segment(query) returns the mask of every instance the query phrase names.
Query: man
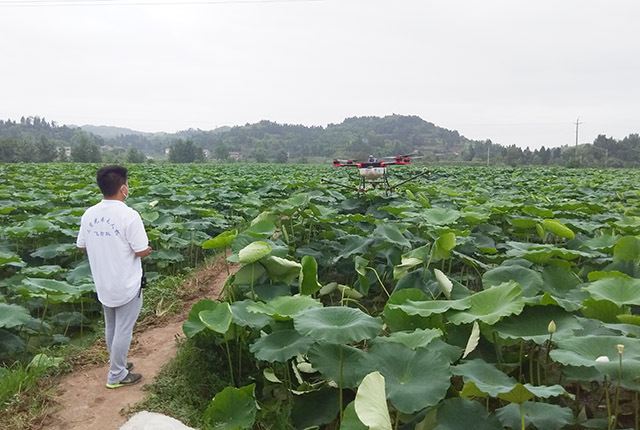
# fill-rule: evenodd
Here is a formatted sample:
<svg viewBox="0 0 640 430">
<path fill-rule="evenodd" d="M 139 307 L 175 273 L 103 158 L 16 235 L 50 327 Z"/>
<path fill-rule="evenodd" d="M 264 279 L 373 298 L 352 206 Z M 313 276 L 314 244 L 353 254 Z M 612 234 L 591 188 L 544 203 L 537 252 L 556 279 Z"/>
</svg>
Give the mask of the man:
<svg viewBox="0 0 640 430">
<path fill-rule="evenodd" d="M 141 309 L 142 301 L 141 279 L 143 274 L 141 259 L 152 253 L 140 214 L 123 203 L 129 194 L 126 168 L 114 165 L 100 168 L 97 173 L 97 183 L 104 196 L 102 201 L 86 210 L 82 217 L 76 246 L 82 251 L 86 251 L 98 298 L 104 309 L 105 329 L 105 338 L 110 357 L 110 365 L 106 387 L 117 388 L 137 383 L 143 377 L 139 374 L 129 372 L 134 363 L 127 363 L 127 356 L 132 338 L 133 328 Z"/>
</svg>

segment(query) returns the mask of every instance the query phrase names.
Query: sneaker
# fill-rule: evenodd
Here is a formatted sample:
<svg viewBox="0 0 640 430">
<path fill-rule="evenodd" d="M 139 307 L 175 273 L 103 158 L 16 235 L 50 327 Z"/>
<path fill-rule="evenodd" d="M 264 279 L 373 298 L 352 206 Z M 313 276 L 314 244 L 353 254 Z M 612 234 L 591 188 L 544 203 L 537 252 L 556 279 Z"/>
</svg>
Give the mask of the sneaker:
<svg viewBox="0 0 640 430">
<path fill-rule="evenodd" d="M 142 375 L 140 374 L 133 373 L 129 372 L 125 378 L 119 382 L 111 384 L 107 383 L 105 387 L 112 389 L 119 388 L 124 386 L 133 385 L 137 383 L 142 379 Z"/>
</svg>

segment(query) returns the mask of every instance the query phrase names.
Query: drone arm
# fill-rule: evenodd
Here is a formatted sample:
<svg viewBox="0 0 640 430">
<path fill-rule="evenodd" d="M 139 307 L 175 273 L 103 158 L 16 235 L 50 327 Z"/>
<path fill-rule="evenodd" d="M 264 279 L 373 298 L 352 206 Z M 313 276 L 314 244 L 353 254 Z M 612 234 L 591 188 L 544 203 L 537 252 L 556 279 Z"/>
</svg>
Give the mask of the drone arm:
<svg viewBox="0 0 640 430">
<path fill-rule="evenodd" d="M 392 190 L 400 186 L 417 178 L 425 175 L 429 175 L 431 173 L 429 170 L 425 170 L 413 176 L 406 180 L 395 185 L 389 187 L 389 190 Z"/>
<path fill-rule="evenodd" d="M 355 187 L 339 183 L 328 180 L 324 178 L 322 178 L 321 181 L 323 183 L 327 183 L 339 186 L 358 192 L 360 192 L 360 189 L 357 187 Z"/>
</svg>

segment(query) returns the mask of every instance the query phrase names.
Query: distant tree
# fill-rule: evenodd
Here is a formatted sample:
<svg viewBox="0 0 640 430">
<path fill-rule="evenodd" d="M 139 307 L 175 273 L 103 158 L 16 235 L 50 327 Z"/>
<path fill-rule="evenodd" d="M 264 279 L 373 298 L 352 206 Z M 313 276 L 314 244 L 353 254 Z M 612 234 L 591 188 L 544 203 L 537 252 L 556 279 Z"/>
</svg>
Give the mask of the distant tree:
<svg viewBox="0 0 640 430">
<path fill-rule="evenodd" d="M 146 157 L 142 152 L 135 148 L 132 147 L 127 150 L 125 158 L 128 163 L 143 163 L 146 159 Z"/>
<path fill-rule="evenodd" d="M 184 140 L 180 139 L 171 145 L 169 153 L 169 161 L 173 163 L 188 163 L 204 159 L 204 155 L 202 149 L 194 144 L 192 140 Z"/>
<path fill-rule="evenodd" d="M 37 161 L 45 163 L 54 161 L 57 155 L 56 145 L 44 136 L 41 136 L 36 145 L 37 155 Z M 46 122 L 43 123 L 46 124 Z"/>
<path fill-rule="evenodd" d="M 76 142 L 77 141 L 76 145 L 71 150 L 71 159 L 76 162 L 95 163 L 100 162 L 101 160 L 100 148 L 94 143 L 92 143 L 86 133 L 82 132 L 77 136 Z"/>
<path fill-rule="evenodd" d="M 256 149 L 255 147 L 251 153 L 252 157 L 254 158 L 256 162 L 261 163 L 267 162 L 267 150 L 261 147 L 257 147 Z"/>
<path fill-rule="evenodd" d="M 0 162 L 11 163 L 18 161 L 17 155 L 18 149 L 16 139 L 5 137 L 0 139 Z"/>
<path fill-rule="evenodd" d="M 17 156 L 19 161 L 24 162 L 30 163 L 39 161 L 38 158 L 38 154 L 36 145 L 30 140 L 26 138 L 23 138 L 18 141 L 18 152 Z"/>
<path fill-rule="evenodd" d="M 288 155 L 286 150 L 282 149 L 276 153 L 275 160 L 278 163 L 287 163 L 288 159 Z"/>
<path fill-rule="evenodd" d="M 227 145 L 223 143 L 224 144 L 217 145 L 214 150 L 214 155 L 216 159 L 225 161 L 228 160 L 229 156 L 229 149 Z"/>
</svg>

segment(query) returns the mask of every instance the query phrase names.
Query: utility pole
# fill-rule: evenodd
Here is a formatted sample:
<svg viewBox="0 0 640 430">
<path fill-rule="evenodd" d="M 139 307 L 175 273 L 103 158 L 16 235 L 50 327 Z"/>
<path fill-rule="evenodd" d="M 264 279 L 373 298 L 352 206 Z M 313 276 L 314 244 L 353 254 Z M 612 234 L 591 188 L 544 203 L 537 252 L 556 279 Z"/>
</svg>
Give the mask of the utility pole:
<svg viewBox="0 0 640 430">
<path fill-rule="evenodd" d="M 583 123 L 581 122 L 579 122 L 579 117 L 578 117 L 575 124 L 576 126 L 576 148 L 578 145 L 578 135 L 579 125 Z"/>
</svg>

